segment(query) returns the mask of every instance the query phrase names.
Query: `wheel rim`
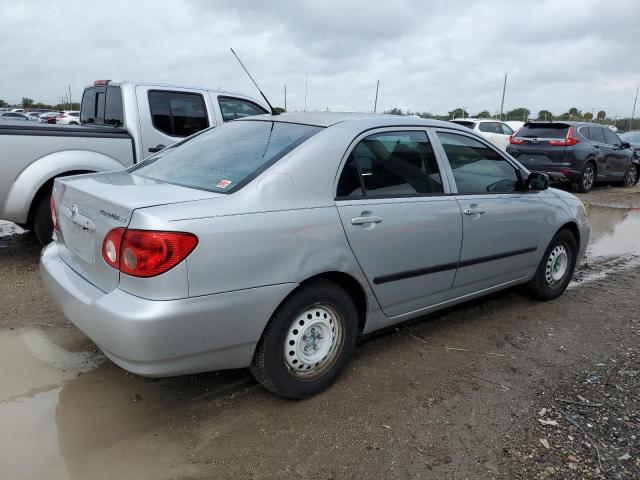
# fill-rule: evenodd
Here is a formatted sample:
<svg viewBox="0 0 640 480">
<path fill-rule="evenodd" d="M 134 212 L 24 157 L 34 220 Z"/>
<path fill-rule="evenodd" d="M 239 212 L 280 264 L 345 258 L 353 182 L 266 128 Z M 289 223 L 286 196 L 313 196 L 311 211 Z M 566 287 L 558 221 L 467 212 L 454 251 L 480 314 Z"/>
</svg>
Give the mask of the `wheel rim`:
<svg viewBox="0 0 640 480">
<path fill-rule="evenodd" d="M 290 327 L 284 343 L 284 359 L 291 375 L 302 380 L 311 380 L 320 376 L 329 369 L 337 357 L 341 348 L 343 333 L 343 323 L 338 313 L 329 304 L 320 303 L 310 307 L 301 313 L 295 318 Z"/>
<path fill-rule="evenodd" d="M 626 177 L 626 182 L 628 187 L 632 187 L 635 183 L 638 172 L 637 168 L 635 166 L 631 166 L 629 170 Z"/>
<path fill-rule="evenodd" d="M 546 263 L 545 276 L 546 281 L 549 286 L 554 287 L 558 285 L 563 279 L 567 273 L 569 262 L 569 257 L 566 248 L 562 245 L 557 245 L 551 252 Z"/>
<path fill-rule="evenodd" d="M 585 190 L 589 190 L 592 186 L 594 181 L 594 170 L 592 166 L 588 165 L 585 170 L 583 174 L 583 186 Z"/>
</svg>

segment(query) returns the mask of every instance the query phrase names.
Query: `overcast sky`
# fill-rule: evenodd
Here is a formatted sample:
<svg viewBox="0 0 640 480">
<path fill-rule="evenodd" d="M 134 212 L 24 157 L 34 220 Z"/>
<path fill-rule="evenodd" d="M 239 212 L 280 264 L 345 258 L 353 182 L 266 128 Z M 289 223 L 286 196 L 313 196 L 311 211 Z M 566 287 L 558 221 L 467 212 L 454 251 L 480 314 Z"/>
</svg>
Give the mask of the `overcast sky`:
<svg viewBox="0 0 640 480">
<path fill-rule="evenodd" d="M 334 0 L 292 1 L 190 0 L 180 1 L 33 1 L 0 0 L 0 98 L 14 104 L 24 96 L 50 103 L 58 103 L 70 83 L 75 101 L 85 85 L 96 79 L 139 80 L 217 87 L 258 95 L 230 53 L 229 46 L 236 50 L 274 105 L 283 105 L 283 84 L 287 85 L 289 110 L 304 109 L 305 79 L 308 72 L 307 109 L 372 111 L 377 79 L 381 80 L 378 111 L 396 108 L 443 113 L 462 105 L 473 114 L 481 110 L 499 111 L 504 73 L 509 73 L 505 110 L 525 105 L 535 113 L 544 107 L 559 115 L 573 105 L 584 111 L 605 109 L 610 117 L 630 115 L 636 86 L 640 80 L 640 0 L 532 0 L 366 1 Z"/>
</svg>

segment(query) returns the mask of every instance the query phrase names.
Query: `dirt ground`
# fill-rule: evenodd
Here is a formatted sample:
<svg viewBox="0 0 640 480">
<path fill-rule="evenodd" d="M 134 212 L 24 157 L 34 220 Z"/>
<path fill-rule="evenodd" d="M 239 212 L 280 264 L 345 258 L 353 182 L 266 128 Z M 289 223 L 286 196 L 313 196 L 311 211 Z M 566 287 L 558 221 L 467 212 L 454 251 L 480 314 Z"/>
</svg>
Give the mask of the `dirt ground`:
<svg viewBox="0 0 640 480">
<path fill-rule="evenodd" d="M 29 233 L 0 237 L 0 479 L 269 479 L 274 478 L 361 479 L 580 479 L 585 478 L 640 479 L 640 212 L 640 186 L 631 189 L 605 188 L 580 196 L 587 205 L 594 229 L 589 254 L 566 293 L 557 300 L 539 304 L 515 289 L 394 329 L 362 342 L 346 372 L 331 389 L 309 400 L 296 402 L 279 399 L 261 389 L 245 370 L 162 379 L 147 379 L 128 374 L 105 359 L 95 346 L 61 315 L 43 290 L 37 268 L 39 248 Z"/>
</svg>

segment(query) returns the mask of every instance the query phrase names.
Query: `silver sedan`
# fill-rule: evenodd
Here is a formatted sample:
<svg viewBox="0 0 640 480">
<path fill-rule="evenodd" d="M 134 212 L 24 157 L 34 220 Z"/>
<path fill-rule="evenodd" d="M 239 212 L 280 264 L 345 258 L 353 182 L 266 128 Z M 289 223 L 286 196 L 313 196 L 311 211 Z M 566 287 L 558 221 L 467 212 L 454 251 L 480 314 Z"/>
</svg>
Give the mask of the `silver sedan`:
<svg viewBox="0 0 640 480">
<path fill-rule="evenodd" d="M 304 398 L 329 387 L 345 367 L 360 337 L 380 329 L 505 288 L 525 283 L 530 295 L 546 301 L 562 295 L 587 245 L 590 230 L 582 203 L 572 194 L 549 188 L 546 174 L 532 173 L 469 129 L 449 123 L 385 115 L 296 113 L 250 117 L 198 133 L 126 170 L 56 179 L 51 205 L 55 230 L 54 241 L 42 252 L 41 269 L 45 284 L 63 312 L 117 364 L 134 373 L 151 376 L 167 376 L 248 366 L 265 388 L 288 398 Z"/>
</svg>

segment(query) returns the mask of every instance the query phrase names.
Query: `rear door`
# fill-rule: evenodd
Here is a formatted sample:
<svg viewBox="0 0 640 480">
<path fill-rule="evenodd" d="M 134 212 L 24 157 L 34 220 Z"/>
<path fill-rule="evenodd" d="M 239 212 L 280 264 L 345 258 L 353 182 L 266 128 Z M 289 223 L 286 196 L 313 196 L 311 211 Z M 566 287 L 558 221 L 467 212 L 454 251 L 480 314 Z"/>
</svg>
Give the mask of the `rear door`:
<svg viewBox="0 0 640 480">
<path fill-rule="evenodd" d="M 180 140 L 216 123 L 210 99 L 204 90 L 173 87 L 169 89 L 165 88 L 145 85 L 140 85 L 135 88 L 139 112 L 142 150 L 144 158 Z"/>
<path fill-rule="evenodd" d="M 430 139 L 424 129 L 384 129 L 365 133 L 357 138 L 347 156 L 337 184 L 336 204 L 349 243 L 385 314 L 391 317 L 426 308 L 445 300 L 454 278 L 462 240 L 462 222 L 460 210 L 437 160 Z"/>
<path fill-rule="evenodd" d="M 543 202 L 536 202 L 534 196 L 542 193 L 520 191 L 516 167 L 495 149 L 473 136 L 462 133 L 438 129 L 437 135 L 442 153 L 446 156 L 457 191 L 456 197 L 463 214 L 463 244 L 455 281 L 449 298 L 457 298 L 510 282 L 524 277 L 536 266 L 542 247 L 546 241 L 544 225 L 553 214 Z"/>
</svg>

